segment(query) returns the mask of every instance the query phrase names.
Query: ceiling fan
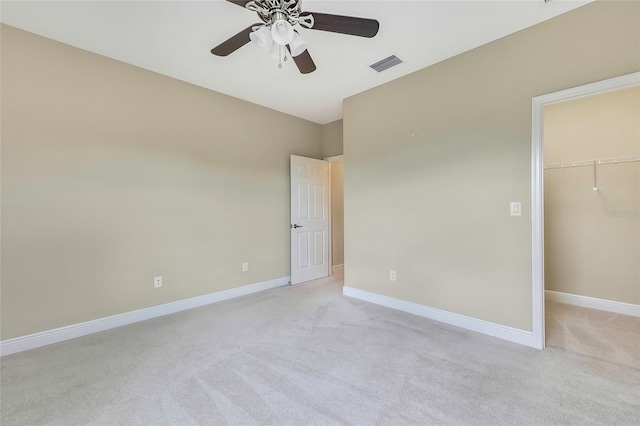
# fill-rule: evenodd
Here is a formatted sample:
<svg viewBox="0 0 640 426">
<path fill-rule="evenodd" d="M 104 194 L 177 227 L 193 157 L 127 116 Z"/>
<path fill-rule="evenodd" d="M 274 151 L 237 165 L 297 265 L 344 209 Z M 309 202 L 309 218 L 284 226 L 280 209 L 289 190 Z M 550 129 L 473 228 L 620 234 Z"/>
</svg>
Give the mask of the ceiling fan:
<svg viewBox="0 0 640 426">
<path fill-rule="evenodd" d="M 211 53 L 218 56 L 227 56 L 252 41 L 271 55 L 282 59 L 284 50 L 284 60 L 287 61 L 287 52 L 291 55 L 301 73 L 306 74 L 316 71 L 316 66 L 306 48 L 306 44 L 293 26 L 298 25 L 304 28 L 338 33 L 370 38 L 376 35 L 379 29 L 379 24 L 378 20 L 302 11 L 301 0 L 226 0 L 232 3 L 257 13 L 262 22 L 251 25 L 212 49 Z M 283 67 L 280 61 L 279 68 Z"/>
</svg>

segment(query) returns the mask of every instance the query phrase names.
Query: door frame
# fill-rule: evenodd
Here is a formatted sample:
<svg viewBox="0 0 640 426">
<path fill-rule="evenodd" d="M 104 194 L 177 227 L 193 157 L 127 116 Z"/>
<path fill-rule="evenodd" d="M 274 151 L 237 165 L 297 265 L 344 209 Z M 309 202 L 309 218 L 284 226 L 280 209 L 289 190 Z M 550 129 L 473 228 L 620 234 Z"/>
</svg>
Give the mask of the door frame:
<svg viewBox="0 0 640 426">
<path fill-rule="evenodd" d="M 543 137 L 544 131 L 543 112 L 546 105 L 622 89 L 640 85 L 640 72 L 620 76 L 532 98 L 532 163 L 531 167 L 532 185 L 532 198 L 531 202 L 532 226 L 532 320 L 533 346 L 539 349 L 544 349 L 545 345 L 544 266 L 544 184 Z"/>
<path fill-rule="evenodd" d="M 333 275 L 333 248 L 332 225 L 332 164 L 333 162 L 342 161 L 344 162 L 344 154 L 326 157 L 322 159 L 328 162 L 329 178 L 328 188 L 329 188 L 328 200 L 329 208 L 329 261 L 329 276 Z"/>
</svg>

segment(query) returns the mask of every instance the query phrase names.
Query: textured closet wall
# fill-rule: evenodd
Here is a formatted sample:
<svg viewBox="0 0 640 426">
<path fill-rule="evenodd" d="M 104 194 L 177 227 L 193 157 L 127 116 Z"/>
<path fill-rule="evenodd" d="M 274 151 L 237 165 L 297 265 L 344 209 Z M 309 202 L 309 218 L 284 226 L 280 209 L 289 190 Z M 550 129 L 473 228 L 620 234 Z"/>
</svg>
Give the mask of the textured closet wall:
<svg viewBox="0 0 640 426">
<path fill-rule="evenodd" d="M 598 192 L 593 190 L 593 167 L 554 168 L 545 170 L 545 285 L 548 290 L 636 304 L 640 304 L 640 162 L 596 166 Z M 640 88 L 636 87 L 546 106 L 544 113 L 545 165 L 619 157 L 640 156 Z"/>
</svg>

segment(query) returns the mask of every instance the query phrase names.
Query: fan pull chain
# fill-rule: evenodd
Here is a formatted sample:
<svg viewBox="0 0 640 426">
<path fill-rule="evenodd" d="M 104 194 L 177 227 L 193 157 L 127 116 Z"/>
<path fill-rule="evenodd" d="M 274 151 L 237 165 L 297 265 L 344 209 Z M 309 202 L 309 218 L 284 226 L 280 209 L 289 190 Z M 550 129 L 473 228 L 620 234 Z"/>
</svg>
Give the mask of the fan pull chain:
<svg viewBox="0 0 640 426">
<path fill-rule="evenodd" d="M 278 46 L 279 52 L 279 63 L 278 68 L 281 69 L 282 69 L 282 46 L 280 45 Z"/>
</svg>

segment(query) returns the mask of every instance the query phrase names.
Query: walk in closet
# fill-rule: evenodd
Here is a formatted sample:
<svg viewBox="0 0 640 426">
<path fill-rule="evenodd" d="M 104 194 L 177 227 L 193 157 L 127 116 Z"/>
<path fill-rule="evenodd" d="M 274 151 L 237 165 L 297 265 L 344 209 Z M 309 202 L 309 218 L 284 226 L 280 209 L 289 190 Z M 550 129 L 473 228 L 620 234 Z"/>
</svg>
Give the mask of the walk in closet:
<svg viewBox="0 0 640 426">
<path fill-rule="evenodd" d="M 640 368 L 640 319 L 637 315 L 640 302 L 640 87 L 634 87 L 545 106 L 544 115 L 544 195 L 546 322 L 547 344 L 625 365 Z"/>
</svg>

